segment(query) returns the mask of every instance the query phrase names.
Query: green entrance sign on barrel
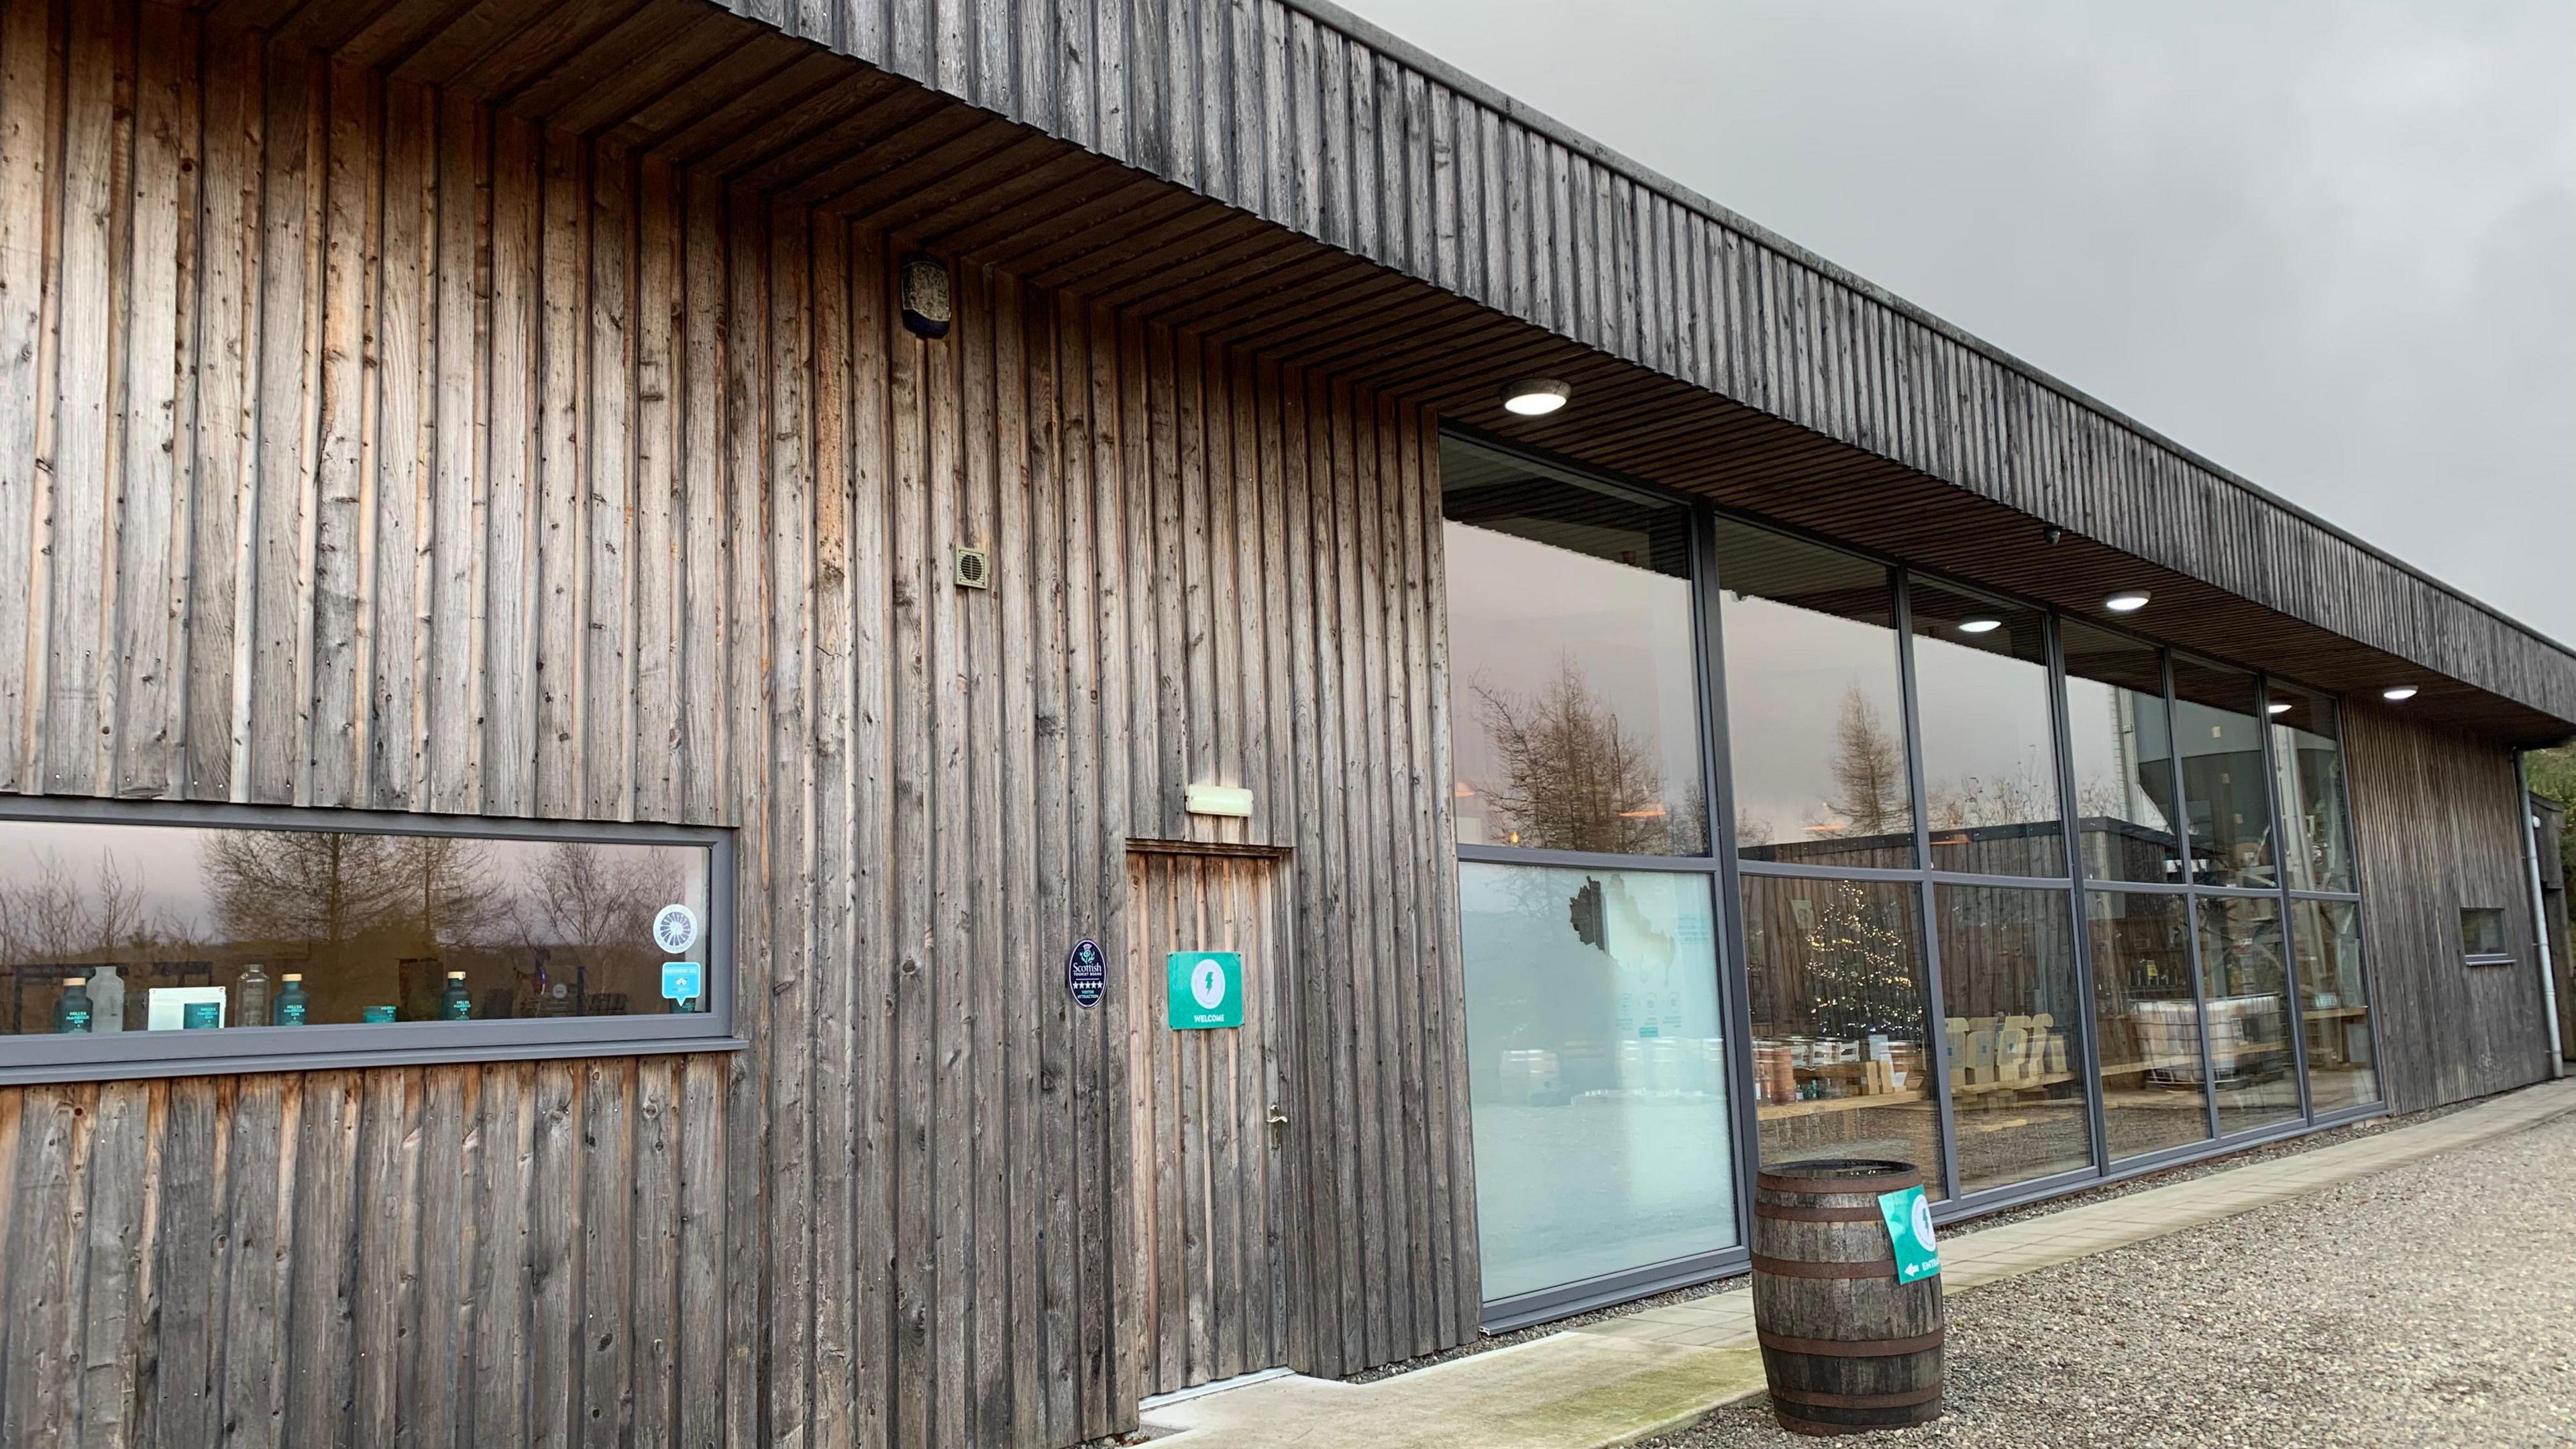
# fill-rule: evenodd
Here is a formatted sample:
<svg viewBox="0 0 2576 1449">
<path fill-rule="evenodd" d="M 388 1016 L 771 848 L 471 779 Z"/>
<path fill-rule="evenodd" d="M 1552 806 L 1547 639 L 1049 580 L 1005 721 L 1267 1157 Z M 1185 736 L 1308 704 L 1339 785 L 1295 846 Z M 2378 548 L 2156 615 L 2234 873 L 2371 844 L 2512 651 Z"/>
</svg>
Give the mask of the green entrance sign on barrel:
<svg viewBox="0 0 2576 1449">
<path fill-rule="evenodd" d="M 1919 1185 L 1878 1196 L 1878 1205 L 1887 1229 L 1896 1266 L 1898 1283 L 1907 1285 L 1940 1272 L 1940 1263 L 1928 1201 L 1923 1187 Z"/>
<path fill-rule="evenodd" d="M 1241 1027 L 1243 1020 L 1242 960 L 1240 954 L 1228 951 L 1171 952 L 1167 957 L 1168 1025 L 1175 1030 L 1217 1029 Z"/>
</svg>

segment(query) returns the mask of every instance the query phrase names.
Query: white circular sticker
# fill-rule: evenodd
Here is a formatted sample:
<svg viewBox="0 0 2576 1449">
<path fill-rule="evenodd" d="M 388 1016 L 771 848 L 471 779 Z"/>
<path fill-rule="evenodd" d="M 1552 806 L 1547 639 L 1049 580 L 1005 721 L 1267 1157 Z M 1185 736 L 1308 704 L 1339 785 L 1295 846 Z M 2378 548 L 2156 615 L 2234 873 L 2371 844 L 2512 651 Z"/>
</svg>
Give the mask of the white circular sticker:
<svg viewBox="0 0 2576 1449">
<path fill-rule="evenodd" d="M 1927 1198 L 1917 1198 L 1913 1206 L 1912 1217 L 1913 1230 L 1920 1242 L 1927 1246 L 1935 1243 L 1934 1226 Z"/>
<path fill-rule="evenodd" d="M 1202 1009 L 1214 1010 L 1223 1002 L 1226 987 L 1225 974 L 1222 964 L 1214 958 L 1202 958 L 1195 969 L 1191 981 L 1191 993 Z"/>
<path fill-rule="evenodd" d="M 653 920 L 652 933 L 655 944 L 667 954 L 676 954 L 687 951 L 697 941 L 699 925 L 696 913 L 684 904 L 672 904 L 661 909 Z"/>
</svg>

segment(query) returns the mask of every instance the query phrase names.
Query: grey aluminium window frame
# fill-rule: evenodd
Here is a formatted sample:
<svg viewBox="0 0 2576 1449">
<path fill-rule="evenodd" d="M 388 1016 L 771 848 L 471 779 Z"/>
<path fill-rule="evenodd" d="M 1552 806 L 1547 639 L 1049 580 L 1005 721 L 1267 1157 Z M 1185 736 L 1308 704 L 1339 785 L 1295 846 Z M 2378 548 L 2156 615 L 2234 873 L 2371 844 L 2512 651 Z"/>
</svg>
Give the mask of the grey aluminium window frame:
<svg viewBox="0 0 2576 1449">
<path fill-rule="evenodd" d="M 2280 858 L 2285 844 L 2269 704 L 2271 676 L 2258 669 L 2208 659 L 2257 679 L 2255 723 L 2263 754 L 2274 884 L 2260 887 L 2213 887 L 2192 882 L 2181 751 L 2168 750 L 2175 847 L 2187 867 L 2182 882 L 2095 881 L 2084 875 L 2072 756 L 2062 625 L 2069 618 L 2157 651 L 2167 737 L 2174 738 L 2176 650 L 2104 618 L 2064 611 L 1668 487 L 1571 460 L 1451 422 L 1442 434 L 1595 483 L 1692 508 L 1693 611 L 1704 773 L 1712 835 L 1702 855 L 1633 856 L 1452 843 L 1457 861 L 1703 874 L 1710 877 L 1718 908 L 1720 1019 L 1735 1038 L 1727 1063 L 1738 1222 L 1750 1222 L 1750 1187 L 1759 1169 L 1759 1121 L 1753 1091 L 1742 891 L 1745 876 L 1870 879 L 1915 886 L 1924 940 L 1926 991 L 1935 1010 L 1945 1009 L 1937 927 L 1938 887 L 1948 884 L 2059 891 L 2071 915 L 2076 991 L 2086 1004 L 2073 1035 L 2083 1060 L 2093 1165 L 1970 1193 L 1959 1193 L 1955 1124 L 1946 1069 L 1934 1075 L 1947 1199 L 1933 1208 L 1937 1222 L 1958 1220 L 2387 1112 L 2384 1098 L 2318 1114 L 2305 1069 L 2305 1027 L 2300 1015 L 2293 901 L 2360 902 L 2365 885 L 2357 857 L 2351 891 L 2293 890 Z M 1913 868 L 1839 867 L 1743 861 L 1730 830 L 1734 801 L 1715 522 L 1721 518 L 1828 547 L 1888 570 L 1917 854 Z M 2296 1117 L 2221 1136 L 2207 1039 L 2201 1040 L 2203 1110 L 2210 1135 L 2198 1141 L 2111 1161 L 2099 1081 L 2087 892 L 2096 889 L 2175 896 L 2184 900 L 2195 1004 L 2206 1002 L 2197 898 L 2270 898 L 2281 902 L 2284 997 L 2300 1106 Z M 1912 582 L 1919 578 L 2036 610 L 2043 616 L 2065 873 L 2054 876 L 1996 876 L 1936 869 L 1929 848 L 1911 626 Z M 1482 1326 L 1500 1331 L 1742 1271 L 1749 1251 L 1741 1246 L 1485 1302 Z M 2373 1007 L 2368 1025 L 2374 1061 L 2383 1060 L 2379 1010 Z M 2287 680 L 2327 706 L 2341 719 L 2340 696 Z M 2350 821 L 2348 774 L 2339 780 Z"/>
<path fill-rule="evenodd" d="M 0 1035 L 0 1086 L 44 1082 L 142 1079 L 203 1075 L 738 1050 L 748 1044 L 734 1035 L 734 844 L 731 830 L 710 827 L 423 814 L 302 807 L 31 796 L 0 798 L 0 830 L 14 821 L 351 833 L 702 847 L 709 851 L 708 1011 L 688 1014 L 546 1018 L 521 1020 L 312 1025 L 278 1037 L 242 1032 L 131 1032 L 80 1036 Z"/>
</svg>

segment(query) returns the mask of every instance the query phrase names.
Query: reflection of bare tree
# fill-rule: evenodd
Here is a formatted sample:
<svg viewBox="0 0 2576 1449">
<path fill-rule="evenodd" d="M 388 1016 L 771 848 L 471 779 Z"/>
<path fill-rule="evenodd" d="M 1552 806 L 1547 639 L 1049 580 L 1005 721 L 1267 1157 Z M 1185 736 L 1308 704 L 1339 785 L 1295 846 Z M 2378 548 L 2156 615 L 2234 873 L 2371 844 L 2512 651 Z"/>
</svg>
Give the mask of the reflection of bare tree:
<svg viewBox="0 0 2576 1449">
<path fill-rule="evenodd" d="M 383 924 L 402 900 L 401 879 L 388 837 L 331 832 L 223 830 L 206 832 L 199 845 L 200 870 L 219 928 L 233 941 L 302 942 L 317 965 L 338 968 L 349 942 Z"/>
<path fill-rule="evenodd" d="M 492 880 L 483 844 L 465 837 L 392 837 L 393 864 L 399 876 L 400 911 L 418 923 L 421 937 L 446 948 L 481 946 L 496 942 L 516 917 L 514 905 Z"/>
<path fill-rule="evenodd" d="M 1986 779 L 1974 776 L 1927 790 L 1927 817 L 1935 830 L 2010 825 L 2055 819 L 2057 812 L 2053 786 L 2043 786 L 2026 766 L 2017 776 Z"/>
<path fill-rule="evenodd" d="M 1837 794 L 1824 802 L 1837 820 L 1819 823 L 1821 833 L 1842 836 L 1873 836 L 1900 833 L 1911 828 L 1911 811 L 1902 746 L 1881 720 L 1876 708 L 1855 685 L 1844 695 L 1836 732 L 1836 751 L 1831 767 Z"/>
<path fill-rule="evenodd" d="M 10 961 L 69 962 L 113 959 L 121 948 L 143 945 L 154 927 L 143 919 L 140 890 L 111 855 L 100 859 L 94 882 L 85 889 L 58 857 L 49 853 L 34 857 L 34 868 L 25 880 L 0 885 L 0 954 Z"/>
<path fill-rule="evenodd" d="M 540 859 L 529 887 L 528 907 L 522 928 L 529 946 L 570 958 L 558 966 L 548 966 L 556 980 L 593 983 L 611 978 L 611 962 L 641 962 L 651 954 L 652 919 L 661 907 L 679 899 L 680 875 L 675 862 L 656 856 L 611 851 L 587 844 L 564 842 L 549 849 Z"/>
<path fill-rule="evenodd" d="M 355 941 L 377 935 L 388 954 L 427 953 L 476 945 L 492 939 L 514 914 L 507 899 L 493 887 L 479 842 L 462 838 L 295 831 L 207 831 L 199 845 L 200 871 L 217 923 L 225 937 L 237 942 L 302 943 L 316 968 L 338 969 Z"/>
<path fill-rule="evenodd" d="M 1623 733 L 1617 716 L 1591 693 L 1571 659 L 1562 661 L 1556 678 L 1527 698 L 1475 684 L 1489 740 L 1499 757 L 1503 785 L 1490 795 L 1492 814 L 1521 844 L 1556 849 L 1637 853 L 1655 851 L 1672 836 L 1658 767 L 1639 743 Z"/>
</svg>

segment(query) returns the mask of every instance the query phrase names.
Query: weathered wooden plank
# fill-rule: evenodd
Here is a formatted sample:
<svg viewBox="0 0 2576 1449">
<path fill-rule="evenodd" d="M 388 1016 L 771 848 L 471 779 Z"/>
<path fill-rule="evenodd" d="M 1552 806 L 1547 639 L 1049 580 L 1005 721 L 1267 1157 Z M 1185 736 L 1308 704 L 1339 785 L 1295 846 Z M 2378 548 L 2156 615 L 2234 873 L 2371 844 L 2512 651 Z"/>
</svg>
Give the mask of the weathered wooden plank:
<svg viewBox="0 0 2576 1449">
<path fill-rule="evenodd" d="M 423 1121 L 422 1075 L 413 1071 L 384 1071 L 357 1078 L 351 1197 L 354 1216 L 349 1340 L 352 1348 L 346 1416 L 348 1438 L 355 1443 L 394 1444 L 404 1417 L 403 1379 L 412 1322 L 422 1309 L 415 1290 L 424 1243 L 409 1227 L 426 1192 L 420 1173 L 422 1136 L 432 1125 Z"/>
<path fill-rule="evenodd" d="M 150 1248 L 154 1255 L 153 1374 L 137 1421 L 141 1443 L 211 1443 L 219 1432 L 210 1369 L 222 1288 L 219 1142 L 225 1106 L 212 1079 L 176 1081 L 169 1087 L 158 1134 L 159 1180 Z M 0 1172 L 12 1158 L 9 1140 L 17 1096 L 0 1105 Z M 0 1204 L 15 1196 L 0 1188 Z"/>
<path fill-rule="evenodd" d="M 117 730 L 115 679 L 108 656 L 119 593 L 117 524 L 110 505 L 120 470 L 122 391 L 111 384 L 117 313 L 128 270 L 116 263 L 117 241 L 130 199 L 113 174 L 130 139 L 130 17 L 107 7 L 85 7 L 70 14 L 69 46 L 78 58 L 63 81 L 59 227 L 48 241 L 52 396 L 40 416 L 37 453 L 50 461 L 49 486 L 39 495 L 40 565 L 47 586 L 40 627 L 44 659 L 43 788 L 73 794 L 93 791 Z"/>
<path fill-rule="evenodd" d="M 336 60 L 327 73 L 327 113 L 317 118 L 323 130 L 319 226 L 319 328 L 311 377 L 316 442 L 311 526 L 310 679 L 295 682 L 310 699 L 309 739 L 295 768 L 306 777 L 299 791 L 311 804 L 361 805 L 372 653 L 376 478 L 370 455 L 375 386 L 367 371 L 375 335 L 374 312 L 381 172 L 376 164 L 381 116 L 371 73 Z"/>
<path fill-rule="evenodd" d="M 183 214 L 193 214 L 198 171 L 194 131 L 194 36 L 189 26 L 146 22 L 137 27 L 127 233 L 123 240 L 129 274 L 120 324 L 123 358 L 119 499 L 114 698 L 116 706 L 112 789 L 125 797 L 167 795 L 177 786 L 177 754 L 184 725 L 177 675 L 184 667 L 190 491 L 177 488 L 176 463 L 187 454 L 180 401 L 193 359 L 181 332 L 194 288 L 196 230 L 181 224 Z"/>
</svg>

